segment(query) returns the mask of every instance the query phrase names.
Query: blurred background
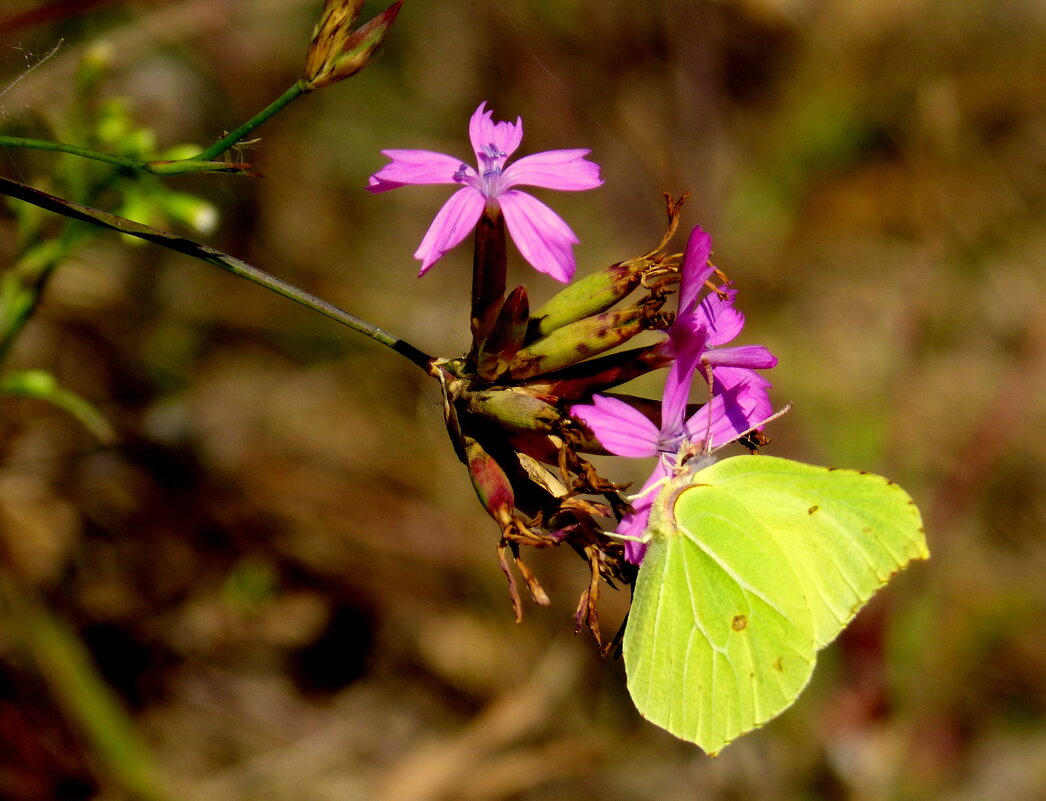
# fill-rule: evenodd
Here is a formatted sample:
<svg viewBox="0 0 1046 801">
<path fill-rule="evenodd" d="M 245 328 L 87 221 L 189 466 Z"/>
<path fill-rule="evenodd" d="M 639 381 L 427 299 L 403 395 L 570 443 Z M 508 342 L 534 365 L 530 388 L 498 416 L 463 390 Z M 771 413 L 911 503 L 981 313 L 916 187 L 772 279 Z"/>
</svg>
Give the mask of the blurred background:
<svg viewBox="0 0 1046 801">
<path fill-rule="evenodd" d="M 901 573 L 821 657 L 813 681 L 793 709 L 712 759 L 640 719 L 626 693 L 622 665 L 572 629 L 587 566 L 569 551 L 529 556 L 553 603 L 514 624 L 494 549 L 498 531 L 482 510 L 443 430 L 437 385 L 397 355 L 297 305 L 192 259 L 101 232 L 75 249 L 48 286 L 43 304 L 10 356 L 11 367 L 48 369 L 105 413 L 119 440 L 105 447 L 68 415 L 35 400 L 0 398 L 0 797 L 8 801 L 142 797 L 215 801 L 514 799 L 1046 799 L 1046 456 L 1041 428 L 1046 410 L 1046 3 L 984 0 L 750 0 L 631 2 L 624 0 L 407 0 L 379 61 L 354 78 L 300 99 L 265 125 L 242 153 L 264 177 L 202 176 L 164 179 L 164 185 L 207 198 L 221 213 L 218 228 L 199 238 L 388 328 L 428 353 L 456 356 L 468 346 L 469 248 L 456 249 L 419 283 L 412 254 L 447 190 L 415 187 L 373 197 L 363 189 L 386 148 L 426 148 L 468 157 L 467 119 L 480 101 L 526 126 L 522 152 L 587 146 L 606 180 L 596 192 L 543 194 L 578 232 L 580 273 L 648 251 L 664 228 L 662 192 L 693 191 L 683 221 L 713 233 L 716 262 L 738 285 L 747 343 L 767 344 L 779 357 L 773 398 L 796 406 L 769 429 L 772 455 L 884 473 L 903 485 L 923 508 L 932 558 Z M 63 139 L 76 108 L 74 73 L 89 51 L 107 64 L 98 97 L 122 97 L 134 122 L 155 128 L 158 145 L 209 143 L 269 103 L 297 78 L 320 3 L 315 0 L 6 0 L 0 18 L 0 133 Z M 46 188 L 64 156 L 3 149 L 0 174 Z M 11 200 L 0 217 L 0 270 L 12 262 L 16 227 Z M 556 288 L 514 259 L 512 276 L 541 300 Z M 616 628 L 628 599 L 606 588 L 603 627 Z M 641 481 L 648 466 L 616 464 L 613 478 Z M 657 396 L 660 375 L 635 390 Z M 113 697 L 135 727 L 108 709 Z"/>
</svg>

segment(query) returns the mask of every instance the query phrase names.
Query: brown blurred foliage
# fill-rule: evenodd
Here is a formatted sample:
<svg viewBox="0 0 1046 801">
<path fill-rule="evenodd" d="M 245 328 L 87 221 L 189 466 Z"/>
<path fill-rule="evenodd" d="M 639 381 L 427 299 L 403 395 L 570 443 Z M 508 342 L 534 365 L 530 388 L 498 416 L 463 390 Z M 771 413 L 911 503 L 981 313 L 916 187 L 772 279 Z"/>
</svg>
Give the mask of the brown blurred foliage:
<svg viewBox="0 0 1046 801">
<path fill-rule="evenodd" d="M 881 471 L 905 486 L 924 508 L 933 559 L 902 574 L 822 657 L 812 685 L 790 712 L 711 759 L 639 719 L 625 692 L 622 667 L 571 631 L 586 565 L 568 552 L 541 553 L 532 561 L 554 602 L 514 625 L 494 552 L 497 530 L 480 508 L 442 428 L 438 386 L 398 356 L 268 292 L 180 256 L 98 235 L 60 270 L 13 357 L 15 366 L 47 368 L 106 412 L 121 443 L 104 449 L 67 416 L 33 401 L 0 399 L 0 526 L 5 564 L 49 611 L 72 627 L 140 727 L 176 796 L 199 801 L 349 799 L 965 799 L 1046 797 L 1046 546 L 1046 461 L 1042 432 L 1046 343 L 1046 6 L 1036 1 L 695 0 L 500 0 L 459 3 L 407 0 L 379 61 L 350 80 L 302 99 L 264 126 L 246 154 L 264 178 L 202 176 L 168 179 L 217 203 L 224 221 L 211 243 L 343 306 L 434 354 L 459 355 L 468 340 L 468 248 L 456 250 L 419 283 L 411 253 L 446 193 L 419 187 L 372 198 L 363 188 L 389 146 L 467 154 L 466 119 L 480 101 L 527 127 L 522 151 L 590 146 L 607 182 L 599 191 L 549 199 L 578 232 L 580 271 L 644 252 L 661 235 L 663 191 L 694 190 L 684 220 L 713 232 L 716 261 L 740 287 L 749 343 L 765 343 L 780 356 L 774 397 L 796 408 L 771 428 L 774 455 Z M 41 3 L 10 0 L 0 16 L 0 124 L 44 131 L 67 113 L 72 69 L 92 41 L 109 40 L 115 61 L 104 92 L 129 97 L 136 116 L 157 129 L 161 143 L 212 141 L 265 105 L 297 78 L 319 1 L 167 0 Z M 6 799 L 121 797 L 75 723 L 6 627 L 0 631 L 0 796 Z M 0 172 L 38 181 L 54 156 L 0 152 Z M 538 303 L 555 288 L 516 265 Z M 628 601 L 608 589 L 603 614 L 619 621 Z M 27 65 L 62 39 L 59 54 L 15 84 Z M 11 218 L 0 216 L 0 267 L 10 255 Z M 644 466 L 616 465 L 614 478 L 640 480 Z"/>
</svg>

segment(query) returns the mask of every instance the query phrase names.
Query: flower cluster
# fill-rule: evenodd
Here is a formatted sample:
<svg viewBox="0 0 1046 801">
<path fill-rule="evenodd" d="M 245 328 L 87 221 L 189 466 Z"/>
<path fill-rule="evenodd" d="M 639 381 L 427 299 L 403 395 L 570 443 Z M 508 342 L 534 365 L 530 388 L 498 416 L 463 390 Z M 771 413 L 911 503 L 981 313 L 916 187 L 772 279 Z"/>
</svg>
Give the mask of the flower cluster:
<svg viewBox="0 0 1046 801">
<path fill-rule="evenodd" d="M 416 251 L 423 273 L 474 230 L 471 349 L 462 358 L 433 360 L 431 371 L 442 383 L 447 431 L 482 503 L 500 527 L 499 555 L 518 618 L 521 607 L 509 556 L 536 602 L 548 603 L 542 588 L 520 557 L 519 545 L 552 546 L 566 542 L 591 563 L 591 579 L 578 606 L 577 627 L 585 625 L 600 639 L 595 607 L 601 580 L 631 583 L 645 547 L 641 544 L 657 485 L 669 476 L 706 462 L 719 447 L 757 431 L 770 415 L 769 382 L 755 371 L 775 366 L 776 358 L 763 346 L 733 346 L 745 323 L 735 304 L 737 292 L 710 261 L 711 238 L 694 227 L 683 254 L 665 252 L 678 227 L 681 202 L 666 197 L 669 223 L 662 241 L 648 253 L 615 264 L 570 283 L 541 307 L 531 311 L 525 287 L 506 292 L 506 232 L 532 267 L 566 284 L 574 277 L 576 235 L 555 212 L 517 186 L 579 191 L 600 186 L 599 166 L 587 159 L 588 150 L 551 150 L 508 162 L 522 140 L 522 122 L 496 122 L 484 102 L 473 114 L 468 126 L 476 167 L 449 155 L 421 150 L 385 150 L 390 162 L 370 178 L 369 190 L 381 192 L 412 184 L 455 184 L 460 186 L 438 212 Z M 602 477 L 582 454 L 609 453 L 625 457 L 656 457 L 657 462 L 643 489 L 628 502 L 615 484 Z M 605 393 L 652 370 L 668 368 L 662 402 Z M 621 347 L 643 331 L 659 334 L 655 343 L 631 348 Z M 679 297 L 675 313 L 664 308 L 673 293 Z M 692 390 L 704 404 L 688 405 Z M 607 518 L 619 536 L 604 531 Z"/>
<path fill-rule="evenodd" d="M 591 405 L 573 405 L 571 414 L 585 423 L 609 452 L 624 457 L 658 457 L 657 464 L 633 502 L 634 511 L 621 519 L 617 532 L 630 538 L 626 545 L 626 559 L 638 565 L 646 548 L 640 540 L 647 526 L 655 486 L 684 467 L 695 456 L 703 457 L 690 468 L 707 465 L 713 451 L 755 429 L 770 416 L 772 407 L 767 393 L 770 384 L 754 370 L 775 367 L 777 359 L 763 346 L 721 347 L 734 340 L 744 326 L 744 315 L 733 306 L 737 291 L 725 286 L 714 287 L 700 300 L 699 292 L 715 270 L 709 260 L 712 239 L 696 226 L 688 241 L 681 272 L 679 308 L 663 347 L 673 358 L 666 380 L 659 427 L 629 404 L 609 397 L 595 396 Z M 687 419 L 686 405 L 695 374 L 700 374 L 708 383 L 709 402 Z"/>
</svg>

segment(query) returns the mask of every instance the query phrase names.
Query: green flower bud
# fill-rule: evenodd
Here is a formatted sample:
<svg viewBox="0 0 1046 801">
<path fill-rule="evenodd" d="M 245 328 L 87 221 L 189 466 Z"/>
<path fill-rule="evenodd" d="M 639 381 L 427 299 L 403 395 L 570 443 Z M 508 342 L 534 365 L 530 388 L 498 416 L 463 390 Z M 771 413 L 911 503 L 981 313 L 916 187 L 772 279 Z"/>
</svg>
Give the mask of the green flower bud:
<svg viewBox="0 0 1046 801">
<path fill-rule="evenodd" d="M 558 409 L 544 396 L 533 390 L 515 387 L 499 387 L 478 391 L 463 393 L 461 397 L 465 408 L 469 413 L 482 417 L 495 423 L 501 428 L 519 432 L 529 431 L 550 432 L 562 416 Z"/>
<path fill-rule="evenodd" d="M 569 285 L 552 297 L 532 315 L 530 334 L 533 338 L 543 337 L 555 330 L 584 318 L 606 311 L 633 291 L 639 284 L 646 269 L 655 263 L 645 256 L 614 264 L 603 270 L 585 277 Z"/>
<path fill-rule="evenodd" d="M 303 88 L 308 91 L 335 83 L 358 72 L 370 62 L 383 41 L 402 4 L 402 0 L 398 0 L 367 23 L 357 29 L 352 30 L 364 5 L 363 0 L 325 0 L 324 7 L 320 20 L 315 27 L 308 51 L 302 82 Z"/>
<path fill-rule="evenodd" d="M 674 269 L 678 258 L 662 254 L 678 227 L 681 207 L 687 195 L 674 200 L 666 193 L 665 198 L 668 217 L 668 226 L 659 244 L 645 254 L 613 265 L 577 281 L 560 291 L 534 313 L 528 334 L 530 339 L 546 336 L 558 328 L 608 310 L 636 289 L 651 270 L 658 268 L 663 272 Z"/>
<path fill-rule="evenodd" d="M 642 307 L 633 307 L 622 310 L 607 312 L 582 319 L 552 331 L 549 335 L 537 340 L 518 352 L 508 372 L 510 377 L 517 380 L 528 378 L 572 365 L 617 347 L 645 329 L 646 312 Z"/>
</svg>

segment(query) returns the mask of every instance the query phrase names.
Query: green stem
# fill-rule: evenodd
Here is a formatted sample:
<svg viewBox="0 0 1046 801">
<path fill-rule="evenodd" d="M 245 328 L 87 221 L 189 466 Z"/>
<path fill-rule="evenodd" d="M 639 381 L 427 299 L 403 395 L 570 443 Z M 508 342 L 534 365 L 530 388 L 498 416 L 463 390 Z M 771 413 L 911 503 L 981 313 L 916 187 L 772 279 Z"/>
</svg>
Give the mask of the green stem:
<svg viewBox="0 0 1046 801">
<path fill-rule="evenodd" d="M 291 102 L 308 91 L 300 79 L 290 87 L 276 100 L 249 120 L 192 159 L 169 161 L 140 161 L 64 143 L 20 137 L 0 136 L 0 146 L 15 147 L 60 152 L 107 163 L 120 167 L 162 175 L 204 172 L 228 172 L 241 173 L 246 172 L 249 165 L 242 163 L 216 162 L 215 158 L 231 148 L 249 133 L 280 111 Z"/>
<path fill-rule="evenodd" d="M 254 129 L 269 119 L 298 97 L 308 91 L 300 78 L 276 100 L 249 120 L 195 157 L 194 161 L 209 161 L 227 151 Z"/>
<path fill-rule="evenodd" d="M 222 172 L 245 173 L 249 165 L 242 163 L 218 162 L 209 160 L 195 159 L 168 161 L 139 161 L 65 143 L 18 137 L 0 136 L 0 147 L 15 147 L 65 153 L 114 165 L 119 167 L 161 175 L 206 172 Z"/>
<path fill-rule="evenodd" d="M 0 177 L 0 193 L 5 194 L 70 218 L 131 235 L 217 266 L 318 312 L 392 349 L 429 373 L 433 358 L 396 336 L 296 286 L 232 256 L 209 246 L 97 209 L 68 201 L 6 178 Z"/>
</svg>

